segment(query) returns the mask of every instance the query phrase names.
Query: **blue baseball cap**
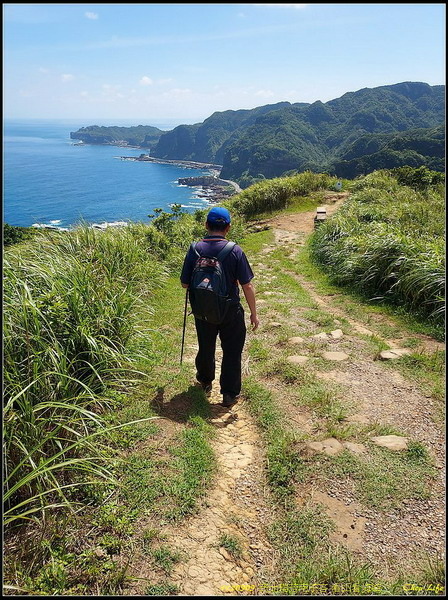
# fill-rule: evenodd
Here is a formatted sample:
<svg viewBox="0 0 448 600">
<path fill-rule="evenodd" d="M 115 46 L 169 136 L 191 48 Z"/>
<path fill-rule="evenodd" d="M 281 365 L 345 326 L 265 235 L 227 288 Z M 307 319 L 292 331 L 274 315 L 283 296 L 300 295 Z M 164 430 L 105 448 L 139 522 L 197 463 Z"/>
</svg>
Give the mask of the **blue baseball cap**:
<svg viewBox="0 0 448 600">
<path fill-rule="evenodd" d="M 207 216 L 207 221 L 210 223 L 220 223 L 231 224 L 231 217 L 229 212 L 226 208 L 222 207 L 213 207 L 209 212 Z"/>
</svg>

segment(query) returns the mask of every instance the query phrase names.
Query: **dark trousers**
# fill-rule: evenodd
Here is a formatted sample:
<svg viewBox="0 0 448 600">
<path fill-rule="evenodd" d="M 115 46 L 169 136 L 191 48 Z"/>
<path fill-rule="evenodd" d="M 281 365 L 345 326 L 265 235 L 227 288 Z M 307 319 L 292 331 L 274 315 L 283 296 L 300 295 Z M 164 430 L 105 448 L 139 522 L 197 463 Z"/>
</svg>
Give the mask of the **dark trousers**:
<svg viewBox="0 0 448 600">
<path fill-rule="evenodd" d="M 230 306 L 223 324 L 214 325 L 202 320 L 195 319 L 199 348 L 195 361 L 198 381 L 207 384 L 212 382 L 215 377 L 215 360 L 216 340 L 219 333 L 223 353 L 220 378 L 221 394 L 239 395 L 241 390 L 241 358 L 246 336 L 246 328 L 243 308 L 240 304 Z"/>
</svg>

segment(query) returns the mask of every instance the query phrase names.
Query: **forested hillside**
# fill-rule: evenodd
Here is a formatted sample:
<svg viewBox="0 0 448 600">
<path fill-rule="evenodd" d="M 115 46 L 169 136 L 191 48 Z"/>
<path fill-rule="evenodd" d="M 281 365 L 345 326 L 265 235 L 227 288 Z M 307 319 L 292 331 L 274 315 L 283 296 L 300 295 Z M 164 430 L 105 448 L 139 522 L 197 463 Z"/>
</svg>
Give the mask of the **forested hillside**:
<svg viewBox="0 0 448 600">
<path fill-rule="evenodd" d="M 359 175 L 366 174 L 378 169 L 400 167 L 405 165 L 411 167 L 420 167 L 425 166 L 432 170 L 443 172 L 445 167 L 445 134 L 444 125 L 433 128 L 412 129 L 405 132 L 386 134 L 368 134 L 361 137 L 349 147 L 339 160 L 335 160 L 332 165 L 333 170 L 341 177 L 353 178 Z"/>
<path fill-rule="evenodd" d="M 391 168 L 407 165 L 416 167 L 423 166 L 444 171 L 444 86 L 433 86 L 423 83 L 408 82 L 348 93 L 337 99 L 324 103 L 320 102 L 292 104 L 285 102 L 249 110 L 215 113 L 201 124 L 183 125 L 163 134 L 153 151 L 154 157 L 215 162 L 223 164 L 222 177 L 241 181 L 261 177 L 275 177 L 294 170 L 326 171 L 339 176 L 350 176 L 368 172 L 380 168 Z"/>
<path fill-rule="evenodd" d="M 214 156 L 213 161 L 221 165 L 224 158 L 224 153 L 229 141 L 234 140 L 240 133 L 256 123 L 258 118 L 291 105 L 287 101 L 276 104 L 263 106 L 250 110 L 227 111 L 214 113 L 202 123 L 191 125 L 181 125 L 162 136 L 152 154 L 156 157 L 191 160 L 202 162 L 210 162 L 209 157 Z"/>
</svg>

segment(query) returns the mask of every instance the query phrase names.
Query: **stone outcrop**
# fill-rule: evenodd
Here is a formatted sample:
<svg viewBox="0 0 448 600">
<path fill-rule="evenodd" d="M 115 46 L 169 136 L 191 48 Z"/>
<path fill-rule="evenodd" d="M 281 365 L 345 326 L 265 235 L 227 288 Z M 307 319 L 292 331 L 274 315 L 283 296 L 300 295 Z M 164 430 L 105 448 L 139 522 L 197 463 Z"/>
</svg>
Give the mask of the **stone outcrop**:
<svg viewBox="0 0 448 600">
<path fill-rule="evenodd" d="M 179 178 L 178 181 L 179 185 L 196 186 L 202 185 L 206 186 L 219 184 L 220 185 L 227 185 L 227 182 L 216 177 L 210 176 L 194 176 L 196 177 Z"/>
</svg>

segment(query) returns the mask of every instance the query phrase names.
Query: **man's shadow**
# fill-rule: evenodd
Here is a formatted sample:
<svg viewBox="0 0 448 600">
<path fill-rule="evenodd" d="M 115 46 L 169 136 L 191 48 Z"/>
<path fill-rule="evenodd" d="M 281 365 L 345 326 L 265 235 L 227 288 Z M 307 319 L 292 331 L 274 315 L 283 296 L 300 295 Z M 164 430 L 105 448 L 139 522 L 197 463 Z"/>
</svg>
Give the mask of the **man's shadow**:
<svg viewBox="0 0 448 600">
<path fill-rule="evenodd" d="M 234 421 L 238 418 L 237 414 L 221 404 L 209 402 L 208 398 L 200 386 L 192 385 L 187 390 L 175 395 L 168 399 L 165 396 L 165 387 L 158 388 L 157 393 L 151 400 L 151 406 L 156 413 L 161 417 L 179 423 L 186 424 L 192 417 L 199 416 L 208 421 L 212 421 L 215 427 L 221 428 Z"/>
</svg>

